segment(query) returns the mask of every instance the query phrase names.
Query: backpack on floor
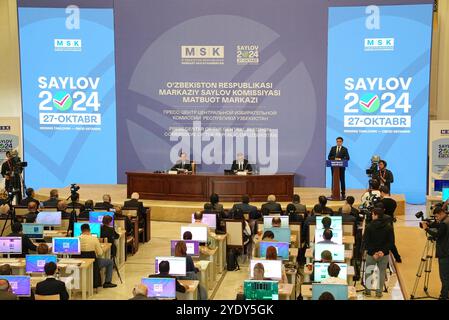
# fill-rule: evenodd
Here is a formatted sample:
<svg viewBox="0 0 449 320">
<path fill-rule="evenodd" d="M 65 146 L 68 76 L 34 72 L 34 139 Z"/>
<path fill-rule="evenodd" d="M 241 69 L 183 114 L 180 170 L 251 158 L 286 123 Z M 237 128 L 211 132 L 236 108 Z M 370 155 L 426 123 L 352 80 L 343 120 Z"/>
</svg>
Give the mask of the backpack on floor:
<svg viewBox="0 0 449 320">
<path fill-rule="evenodd" d="M 238 265 L 236 250 L 234 249 L 229 249 L 227 255 L 227 270 L 229 271 L 233 271 L 240 270 L 239 263 Z"/>
</svg>

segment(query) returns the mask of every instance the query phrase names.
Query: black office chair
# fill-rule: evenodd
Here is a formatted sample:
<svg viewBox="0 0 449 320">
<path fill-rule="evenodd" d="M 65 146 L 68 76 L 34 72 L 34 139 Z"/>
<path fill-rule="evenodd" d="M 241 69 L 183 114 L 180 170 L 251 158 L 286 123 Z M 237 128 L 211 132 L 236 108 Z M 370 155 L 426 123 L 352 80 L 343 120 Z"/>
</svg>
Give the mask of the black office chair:
<svg viewBox="0 0 449 320">
<path fill-rule="evenodd" d="M 96 252 L 94 251 L 84 251 L 86 252 L 81 252 L 81 254 L 80 255 L 76 255 L 72 256 L 75 258 L 94 259 L 95 259 L 93 267 L 93 286 L 95 289 L 102 286 L 101 275 L 100 269 L 97 261 Z"/>
</svg>

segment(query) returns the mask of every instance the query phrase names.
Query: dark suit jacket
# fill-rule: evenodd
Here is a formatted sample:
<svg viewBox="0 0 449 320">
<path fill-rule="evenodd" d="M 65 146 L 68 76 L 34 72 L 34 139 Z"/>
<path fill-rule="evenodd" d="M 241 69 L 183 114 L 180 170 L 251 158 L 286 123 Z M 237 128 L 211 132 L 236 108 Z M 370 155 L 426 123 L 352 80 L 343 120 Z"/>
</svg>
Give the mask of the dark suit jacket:
<svg viewBox="0 0 449 320">
<path fill-rule="evenodd" d="M 43 202 L 44 207 L 56 207 L 58 203 L 59 199 L 55 198 L 49 198 L 49 199 Z"/>
<path fill-rule="evenodd" d="M 13 168 L 12 161 L 6 161 L 2 163 L 1 169 L 1 173 L 4 178 L 8 173 L 10 175 L 13 170 Z"/>
<path fill-rule="evenodd" d="M 152 278 L 176 278 L 176 277 L 166 274 L 154 274 L 147 277 Z M 183 293 L 187 292 L 186 291 L 186 288 L 177 280 L 176 281 L 176 291 Z"/>
<path fill-rule="evenodd" d="M 31 251 L 35 251 L 37 250 L 37 246 L 33 244 L 33 242 L 25 235 L 21 233 L 11 233 L 7 236 L 12 237 L 21 237 L 22 239 L 22 253 L 23 255 L 28 254 L 31 249 Z"/>
<path fill-rule="evenodd" d="M 276 202 L 268 202 L 264 204 L 263 204 L 261 208 L 263 210 L 265 208 L 266 208 L 270 211 L 268 212 L 282 212 L 282 209 L 280 204 Z"/>
<path fill-rule="evenodd" d="M 328 160 L 335 160 L 335 158 L 340 158 L 343 160 L 350 160 L 350 158 L 347 147 L 341 146 L 340 154 L 337 155 L 336 153 L 337 149 L 337 146 L 333 146 L 330 151 L 328 156 Z"/>
<path fill-rule="evenodd" d="M 39 213 L 34 212 L 31 212 L 27 213 L 24 217 L 26 221 L 26 223 L 35 223 L 36 218 L 38 214 Z"/>
<path fill-rule="evenodd" d="M 108 210 L 114 207 L 113 206 L 111 203 L 107 202 L 99 202 L 95 204 L 94 208 L 99 208 L 103 209 Z"/>
<path fill-rule="evenodd" d="M 143 202 L 139 201 L 135 199 L 132 199 L 124 202 L 124 207 L 131 208 L 136 208 L 138 209 L 139 219 L 143 219 L 144 215 L 145 217 L 146 210 L 143 205 Z"/>
<path fill-rule="evenodd" d="M 385 182 L 380 182 L 382 183 L 390 189 L 391 187 L 391 183 L 395 182 L 394 181 L 394 178 L 392 173 L 390 170 L 386 169 L 384 171 L 386 172 L 382 173 L 379 170 L 379 172 L 376 176 L 376 178 L 380 181 L 381 181 L 380 178 L 381 174 L 382 176 L 385 180 Z M 390 191 L 391 193 L 391 190 Z"/>
<path fill-rule="evenodd" d="M 61 211 L 61 218 L 64 219 L 69 219 L 71 215 L 71 209 L 70 211 L 66 212 L 68 211 Z"/>
<path fill-rule="evenodd" d="M 249 163 L 247 159 L 244 159 L 243 164 L 243 169 L 241 170 L 245 170 L 252 171 L 252 167 Z M 234 160 L 231 167 L 231 170 L 238 171 L 240 170 L 237 161 L 238 160 Z"/>
<path fill-rule="evenodd" d="M 91 211 L 90 210 L 87 210 L 85 211 L 80 212 L 79 216 L 78 214 L 78 218 L 83 219 L 89 219 L 90 213 Z"/>
<path fill-rule="evenodd" d="M 171 169 L 172 170 L 181 169 L 185 169 L 189 171 L 192 171 L 192 167 L 190 162 L 188 161 L 187 160 L 183 167 L 181 160 L 180 162 L 179 160 Z"/>
<path fill-rule="evenodd" d="M 20 206 L 28 206 L 28 203 L 33 201 L 37 203 L 38 207 L 40 203 L 38 200 L 37 200 L 31 197 L 28 197 L 26 198 L 22 200 L 21 199 Z"/>
<path fill-rule="evenodd" d="M 72 208 L 72 207 L 77 208 L 79 208 L 81 213 L 82 212 L 85 211 L 85 206 L 82 204 L 78 202 L 71 202 L 68 204 L 67 211 L 71 212 Z"/>
<path fill-rule="evenodd" d="M 102 225 L 101 228 L 101 233 L 100 238 L 107 238 L 109 244 L 110 242 L 111 244 L 111 255 L 112 257 L 116 257 L 117 248 L 116 247 L 115 242 L 114 240 L 119 238 L 119 234 L 115 231 L 113 227 Z"/>
<path fill-rule="evenodd" d="M 36 284 L 35 294 L 42 295 L 54 295 L 59 294 L 60 296 L 60 300 L 68 300 L 69 296 L 64 282 L 61 281 L 50 277 L 45 280 L 40 282 Z"/>
<path fill-rule="evenodd" d="M 257 219 L 261 218 L 261 216 L 256 207 L 252 205 L 244 203 L 236 203 L 238 204 L 234 204 L 231 210 L 233 212 L 234 212 L 239 209 L 243 211 L 244 213 L 248 212 L 249 214 L 249 218 L 252 219 Z"/>
</svg>

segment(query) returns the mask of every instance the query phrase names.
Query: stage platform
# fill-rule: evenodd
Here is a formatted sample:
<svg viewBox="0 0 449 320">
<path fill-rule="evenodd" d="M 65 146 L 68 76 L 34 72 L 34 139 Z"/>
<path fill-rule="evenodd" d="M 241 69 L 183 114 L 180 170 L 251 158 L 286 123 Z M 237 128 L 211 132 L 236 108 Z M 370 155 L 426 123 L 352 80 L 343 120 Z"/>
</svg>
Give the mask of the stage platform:
<svg viewBox="0 0 449 320">
<path fill-rule="evenodd" d="M 193 212 L 203 209 L 204 202 L 152 200 L 142 200 L 145 206 L 151 207 L 151 219 L 157 221 L 190 222 L 190 217 Z M 79 191 L 81 203 L 91 198 L 95 202 L 102 202 L 102 194 L 110 194 L 114 205 L 123 205 L 126 198 L 126 184 L 108 185 L 81 185 Z M 312 188 L 294 187 L 294 193 L 300 195 L 301 199 L 301 203 L 305 204 L 310 211 L 317 202 L 320 195 L 330 196 L 331 192 L 330 189 L 322 188 Z M 405 196 L 401 194 L 392 196 L 397 202 L 398 206 L 396 212 L 397 215 L 405 215 Z M 360 203 L 360 198 L 366 190 L 356 189 L 348 189 L 347 194 L 355 197 L 357 207 Z M 51 188 L 43 188 L 36 191 L 36 195 L 37 199 L 42 200 L 48 199 Z M 60 198 L 66 198 L 70 196 L 70 186 L 58 189 Z M 344 201 L 329 201 L 328 206 L 334 210 L 338 210 L 344 203 Z M 222 202 L 225 209 L 230 209 L 234 203 L 230 202 Z M 252 202 L 251 204 L 260 208 L 264 202 Z M 289 202 L 280 202 L 284 210 Z"/>
</svg>

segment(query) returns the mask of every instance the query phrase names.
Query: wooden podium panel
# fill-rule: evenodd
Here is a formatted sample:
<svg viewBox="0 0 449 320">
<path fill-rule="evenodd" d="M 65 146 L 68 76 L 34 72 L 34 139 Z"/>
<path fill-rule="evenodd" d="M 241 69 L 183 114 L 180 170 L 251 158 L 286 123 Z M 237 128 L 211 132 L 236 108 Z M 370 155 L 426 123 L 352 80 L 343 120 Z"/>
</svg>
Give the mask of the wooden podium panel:
<svg viewBox="0 0 449 320">
<path fill-rule="evenodd" d="M 250 196 L 251 201 L 266 201 L 267 195 L 274 194 L 278 201 L 291 201 L 293 196 L 294 180 L 294 174 L 292 173 L 269 175 L 231 175 L 202 173 L 192 174 L 181 174 L 175 175 L 160 173 L 130 172 L 126 172 L 127 176 L 127 194 L 129 198 L 132 192 L 138 192 L 141 199 L 191 201 L 209 201 L 210 194 L 217 193 L 220 197 L 220 201 L 229 201 L 236 202 L 241 200 L 241 195 L 246 194 Z"/>
</svg>

